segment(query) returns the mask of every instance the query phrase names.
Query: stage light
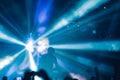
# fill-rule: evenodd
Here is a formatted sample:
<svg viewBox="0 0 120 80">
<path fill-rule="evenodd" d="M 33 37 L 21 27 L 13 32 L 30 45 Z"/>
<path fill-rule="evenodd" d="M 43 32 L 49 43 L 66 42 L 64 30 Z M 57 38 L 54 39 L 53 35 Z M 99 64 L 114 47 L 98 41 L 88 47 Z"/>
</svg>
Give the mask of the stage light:
<svg viewBox="0 0 120 80">
<path fill-rule="evenodd" d="M 33 71 L 37 71 L 37 67 L 33 58 L 32 53 L 33 51 L 34 53 L 34 40 L 31 38 L 29 38 L 26 45 L 26 48 L 25 48 L 28 52 L 29 57 L 30 69 Z"/>
<path fill-rule="evenodd" d="M 23 52 L 26 50 L 24 49 L 23 49 L 17 53 L 13 56 L 8 56 L 3 59 L 1 59 L 0 64 L 0 70 L 7 66 L 8 65 L 16 58 Z"/>
<path fill-rule="evenodd" d="M 74 13 L 74 17 L 81 17 L 88 13 L 89 12 L 97 8 L 101 5 L 107 2 L 107 0 L 102 1 L 100 0 L 88 0 L 90 1 L 85 1 L 82 6 L 79 6 L 78 4 L 78 8 Z"/>
<path fill-rule="evenodd" d="M 0 40 L 5 41 L 9 43 L 10 42 L 14 43 L 24 46 L 26 45 L 22 42 L 10 36 L 13 36 L 9 31 L 7 31 L 0 23 Z M 8 34 L 9 34 L 9 35 L 8 36 Z M 16 36 L 14 36 L 14 37 L 15 37 Z"/>
<path fill-rule="evenodd" d="M 37 50 L 38 52 L 42 52 L 46 50 L 49 46 L 49 40 L 46 38 L 42 38 L 44 39 L 41 39 L 37 42 L 38 46 L 37 44 Z"/>
<path fill-rule="evenodd" d="M 32 38 L 29 38 L 25 47 L 27 48 L 25 49 L 29 52 L 33 52 L 34 50 L 34 42 Z"/>
<path fill-rule="evenodd" d="M 20 45 L 24 46 L 26 45 L 22 42 L 9 36 L 5 34 L 0 32 L 0 39 L 6 40 L 6 41 L 15 43 Z"/>
<path fill-rule="evenodd" d="M 99 42 L 93 42 L 81 43 L 69 44 L 65 44 L 61 45 L 63 44 L 55 45 L 50 45 L 53 47 L 59 49 L 69 49 L 82 50 L 92 50 L 105 51 L 120 51 L 120 47 L 119 44 L 120 46 L 120 41 L 103 41 Z"/>
<path fill-rule="evenodd" d="M 63 26 L 67 25 L 68 24 L 68 20 L 67 19 L 63 19 L 52 29 L 55 31 L 59 29 Z"/>
<path fill-rule="evenodd" d="M 81 18 L 82 17 L 86 14 L 95 9 L 101 5 L 107 2 L 109 0 L 100 1 L 102 0 L 91 0 L 87 1 L 84 1 L 82 5 L 83 6 L 79 5 L 73 10 L 68 13 L 61 18 L 54 24 L 52 29 L 47 32 L 45 32 L 47 33 L 43 35 L 36 40 L 37 41 L 40 39 L 45 37 L 56 31 L 61 28 L 65 26 L 70 23 L 77 18 Z M 81 3 L 82 2 L 78 3 L 81 4 Z"/>
<path fill-rule="evenodd" d="M 49 45 L 52 47 L 59 49 L 76 49 L 85 50 L 83 49 L 87 50 L 85 49 L 91 49 L 93 47 L 89 44 L 87 43 L 85 44 L 84 44 L 80 43 L 82 44 L 79 43 L 77 44 L 65 44 L 53 45 Z"/>
</svg>

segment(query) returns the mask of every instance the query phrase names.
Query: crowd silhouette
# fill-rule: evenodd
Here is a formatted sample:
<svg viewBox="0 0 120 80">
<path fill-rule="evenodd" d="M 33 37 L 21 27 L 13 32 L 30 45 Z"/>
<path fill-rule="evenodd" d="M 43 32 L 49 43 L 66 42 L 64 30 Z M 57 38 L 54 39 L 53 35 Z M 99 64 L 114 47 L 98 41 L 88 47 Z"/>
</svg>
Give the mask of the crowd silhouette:
<svg viewBox="0 0 120 80">
<path fill-rule="evenodd" d="M 40 59 L 39 71 L 36 72 L 28 70 L 25 71 L 23 77 L 20 78 L 22 79 L 18 79 L 21 80 L 35 80 L 35 76 L 37 76 L 43 79 L 44 80 L 56 80 L 58 79 L 54 78 L 54 70 L 57 69 L 57 65 L 58 66 L 56 57 L 52 54 L 56 52 L 55 51 L 54 48 L 50 47 L 48 49 L 48 53 L 43 55 Z M 120 76 L 119 67 L 114 67 L 114 74 L 112 78 L 111 75 L 108 79 L 108 77 L 104 77 L 102 80 L 120 80 Z M 95 67 L 94 70 L 95 75 L 91 76 L 92 77 L 88 80 L 101 80 L 99 74 L 99 70 L 98 67 Z M 81 79 L 73 78 L 71 76 L 67 76 L 62 80 L 79 80 Z M 3 76 L 2 80 L 9 80 L 9 77 L 5 76 Z M 19 80 L 16 78 L 17 79 L 13 79 L 15 80 Z"/>
</svg>

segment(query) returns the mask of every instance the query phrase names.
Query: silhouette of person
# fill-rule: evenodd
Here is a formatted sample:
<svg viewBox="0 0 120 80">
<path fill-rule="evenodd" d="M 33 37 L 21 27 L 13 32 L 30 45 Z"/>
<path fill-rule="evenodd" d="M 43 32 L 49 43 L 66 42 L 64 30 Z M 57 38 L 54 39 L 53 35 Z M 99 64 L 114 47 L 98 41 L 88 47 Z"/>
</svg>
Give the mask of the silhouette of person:
<svg viewBox="0 0 120 80">
<path fill-rule="evenodd" d="M 57 67 L 57 60 L 55 56 L 53 55 L 55 52 L 54 48 L 50 47 L 47 49 L 47 53 L 41 56 L 39 60 L 39 70 L 42 69 L 46 71 L 49 77 L 53 77 L 54 76 L 51 76 L 55 74 L 53 73 L 55 68 Z"/>
<path fill-rule="evenodd" d="M 3 76 L 2 80 L 8 80 L 7 77 L 8 76 Z"/>
<path fill-rule="evenodd" d="M 43 78 L 45 80 L 50 80 L 50 79 L 47 73 L 45 73 L 47 72 L 43 70 L 39 70 L 37 73 L 38 76 Z"/>
<path fill-rule="evenodd" d="M 23 80 L 31 80 L 31 74 L 30 70 L 26 70 L 24 74 Z"/>
</svg>

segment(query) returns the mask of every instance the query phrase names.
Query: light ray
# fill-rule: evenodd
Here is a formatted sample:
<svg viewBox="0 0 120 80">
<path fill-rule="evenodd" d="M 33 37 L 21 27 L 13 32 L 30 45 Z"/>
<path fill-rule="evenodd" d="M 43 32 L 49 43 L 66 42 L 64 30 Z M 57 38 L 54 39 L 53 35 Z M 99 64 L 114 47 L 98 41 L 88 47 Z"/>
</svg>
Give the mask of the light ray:
<svg viewBox="0 0 120 80">
<path fill-rule="evenodd" d="M 11 22 L 11 26 L 13 21 L 14 26 L 13 24 L 12 28 L 21 36 L 22 36 L 24 32 L 18 27 L 20 27 L 10 14 L 8 13 L 9 9 L 3 5 L 1 3 L 0 8 L 1 6 L 4 11 L 6 16 L 7 15 L 8 16 Z M 1 15 L 1 17 L 5 22 L 6 20 L 6 18 Z M 8 20 L 7 23 L 10 23 Z M 17 28 L 18 29 L 15 28 L 16 26 Z M 19 30 L 19 31 L 18 32 L 18 30 Z"/>
<path fill-rule="evenodd" d="M 44 39 L 39 40 L 37 44 L 38 44 L 36 48 L 38 50 L 36 51 L 42 54 L 44 54 L 45 51 L 46 53 L 46 51 L 49 46 L 49 40 L 46 38 L 42 38 Z"/>
<path fill-rule="evenodd" d="M 14 60 L 16 59 L 14 58 L 17 58 L 21 53 L 25 51 L 25 49 L 23 49 L 17 53 L 13 56 L 7 56 L 3 59 L 0 60 L 0 66 L 1 64 L 0 69 L 0 70 L 7 66 L 8 65 Z"/>
<path fill-rule="evenodd" d="M 33 58 L 32 52 L 34 52 L 34 40 L 30 37 L 28 40 L 27 44 L 26 44 L 25 48 L 27 51 L 29 58 L 30 69 L 33 71 L 37 71 L 37 67 Z"/>
<path fill-rule="evenodd" d="M 113 6 L 105 10 L 104 10 L 97 13 L 98 14 L 93 15 L 86 18 L 85 19 L 83 19 L 80 21 L 79 22 L 75 22 L 75 23 L 73 22 L 65 26 L 68 26 L 69 28 L 68 30 L 70 29 L 70 30 L 73 29 L 74 27 L 79 27 L 76 30 L 81 30 L 81 31 L 84 31 L 82 29 L 85 29 L 85 30 L 90 28 L 87 27 L 89 23 L 92 21 L 93 23 L 96 23 L 99 22 L 105 19 L 105 17 L 103 17 L 103 16 L 108 15 L 109 13 L 111 13 L 111 12 L 116 12 L 116 8 L 119 9 L 119 7 L 115 7 L 119 5 L 119 3 L 114 4 Z M 49 35 L 50 33 L 55 32 L 51 30 L 49 32 L 44 35 L 42 37 Z M 61 33 L 65 31 L 65 29 L 59 32 Z M 59 33 L 55 33 L 55 35 Z M 101 19 L 102 16 L 103 18 Z M 115 15 L 116 13 L 114 13 Z M 98 19 L 97 21 L 96 19 Z M 70 34 L 69 32 L 68 34 Z M 74 24 L 73 23 L 74 23 Z M 75 31 L 75 30 L 74 30 Z M 52 36 L 53 36 L 53 35 Z"/>
<path fill-rule="evenodd" d="M 57 49 L 56 53 L 57 57 L 58 55 L 60 60 L 61 59 L 66 62 L 63 63 L 67 62 L 66 63 L 71 65 L 69 66 L 72 67 L 71 64 L 77 67 L 73 69 L 76 70 L 77 68 L 77 72 L 79 70 L 82 72 L 80 73 L 89 74 L 87 71 L 88 68 L 89 70 L 89 66 L 87 65 L 85 64 L 87 63 L 83 63 L 86 61 L 79 61 L 77 56 L 73 55 L 72 54 L 61 51 L 58 51 Z M 67 68 L 66 69 L 70 74 L 71 71 Z M 66 67 L 67 67 L 66 64 L 63 65 Z M 89 61 L 90 64 L 93 62 Z M 86 60 L 85 58 L 84 60 Z M 88 61 L 88 60 L 87 59 L 87 61 Z M 81 62 L 82 62 L 82 63 L 81 64 Z M 79 66 L 79 67 L 78 68 L 78 66 Z"/>
<path fill-rule="evenodd" d="M 32 38 L 29 38 L 27 43 L 26 46 L 25 46 L 27 51 L 30 52 L 34 52 L 34 43 L 32 42 L 34 42 Z"/>
<path fill-rule="evenodd" d="M 30 33 L 31 20 L 31 15 L 32 11 L 31 13 L 32 7 L 32 0 L 26 0 L 26 11 L 27 17 L 27 21 L 28 33 Z"/>
<path fill-rule="evenodd" d="M 11 22 L 7 20 L 4 16 L 0 14 L 0 18 L 1 18 L 12 28 L 18 33 L 21 34 L 19 30 L 18 29 L 17 30 L 15 26 L 10 23 Z"/>
<path fill-rule="evenodd" d="M 78 9 L 73 13 L 74 15 L 72 16 L 77 17 L 81 17 L 89 12 L 90 12 L 95 9 L 99 7 L 101 5 L 109 1 L 107 0 L 102 1 L 100 0 L 91 0 L 87 1 L 81 6 L 78 5 Z M 80 4 L 81 4 L 81 3 L 80 2 Z"/>
<path fill-rule="evenodd" d="M 30 69 L 33 71 L 37 71 L 37 67 L 34 60 L 31 52 L 28 52 L 29 56 L 30 64 Z"/>
<path fill-rule="evenodd" d="M 69 49 L 82 50 L 92 50 L 105 51 L 120 51 L 120 41 L 103 41 L 99 42 L 93 42 L 81 43 L 69 44 L 65 44 L 51 45 L 51 46 L 58 49 Z"/>
<path fill-rule="evenodd" d="M 20 45 L 24 46 L 26 45 L 22 42 L 16 39 L 15 38 L 15 37 L 14 38 L 10 36 L 14 36 L 14 35 L 13 35 L 9 32 L 0 24 L 0 41 L 2 38 L 3 41 L 15 43 Z M 8 33 L 9 35 L 9 36 L 7 35 Z M 5 33 L 6 33 L 6 34 L 5 35 Z"/>
<path fill-rule="evenodd" d="M 67 17 L 66 15 L 60 19 L 59 20 L 56 24 L 54 24 L 53 28 L 45 34 L 37 39 L 36 41 L 37 41 L 42 38 L 47 36 L 59 29 L 65 26 L 71 22 L 72 21 L 76 19 L 77 16 L 78 18 L 82 17 L 89 12 L 95 9 L 106 2 L 107 2 L 107 0 L 103 1 L 99 0 L 88 0 L 90 1 L 85 1 L 81 7 L 81 5 L 77 6 L 77 8 L 73 10 L 75 11 L 71 13 L 71 12 L 67 14 Z"/>
<path fill-rule="evenodd" d="M 16 43 L 20 45 L 24 46 L 26 45 L 22 42 L 9 36 L 0 32 L 0 39 L 6 40 L 10 42 Z"/>
</svg>

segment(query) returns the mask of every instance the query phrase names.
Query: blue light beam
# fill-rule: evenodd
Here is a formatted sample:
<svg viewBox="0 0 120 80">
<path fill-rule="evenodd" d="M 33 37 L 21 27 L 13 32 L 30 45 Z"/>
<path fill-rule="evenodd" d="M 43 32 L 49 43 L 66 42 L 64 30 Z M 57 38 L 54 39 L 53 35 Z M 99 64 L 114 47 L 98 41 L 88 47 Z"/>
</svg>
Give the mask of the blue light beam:
<svg viewBox="0 0 120 80">
<path fill-rule="evenodd" d="M 8 42 L 6 41 L 14 43 L 24 46 L 26 45 L 22 42 L 16 39 L 15 40 L 15 36 L 13 35 L 8 31 L 0 24 L 0 40 L 4 41 Z M 10 36 L 14 36 L 14 39 L 13 37 Z M 8 34 L 9 34 L 9 35 L 8 36 Z"/>
<path fill-rule="evenodd" d="M 75 10 L 74 8 L 74 12 L 72 11 L 66 15 L 62 17 L 62 18 L 58 20 L 56 24 L 53 24 L 53 28 L 47 32 L 47 33 L 40 37 L 35 41 L 37 41 L 42 38 L 47 36 L 61 28 L 65 26 L 71 22 L 72 21 L 76 19 L 76 16 L 78 18 L 82 17 L 86 14 L 90 12 L 98 7 L 108 1 L 109 0 L 100 1 L 102 0 L 88 0 L 90 1 L 85 1 L 82 6 L 80 5 L 79 4 Z"/>
<path fill-rule="evenodd" d="M 31 20 L 31 15 L 32 11 L 31 13 L 32 9 L 32 0 L 26 0 L 26 11 L 27 17 L 27 21 L 28 33 L 30 33 Z"/>
<path fill-rule="evenodd" d="M 34 60 L 31 52 L 28 52 L 29 56 L 30 64 L 30 69 L 33 71 L 37 71 L 37 67 Z"/>
<path fill-rule="evenodd" d="M 21 35 L 20 31 L 8 20 L 2 15 L 0 13 L 0 18 L 4 20 L 7 24 L 19 34 Z"/>
<path fill-rule="evenodd" d="M 26 45 L 22 42 L 9 36 L 1 32 L 0 33 L 0 39 L 6 40 L 6 41 L 18 44 L 24 46 Z"/>
<path fill-rule="evenodd" d="M 12 63 L 13 59 L 14 61 L 15 59 L 16 58 L 22 53 L 26 50 L 24 49 L 23 49 L 17 53 L 13 56 L 7 56 L 3 59 L 0 60 L 0 66 L 1 64 L 0 69 L 1 70 L 2 69 L 11 63 Z"/>
<path fill-rule="evenodd" d="M 94 42 L 82 43 L 68 44 L 64 44 L 54 45 L 50 45 L 53 47 L 59 49 L 65 49 L 78 50 L 92 50 L 105 51 L 116 51 L 114 52 L 119 51 L 120 51 L 120 41 L 103 41 L 99 42 Z"/>
<path fill-rule="evenodd" d="M 34 19 L 35 24 L 40 24 L 40 25 L 47 22 L 49 19 L 50 15 L 51 11 L 50 13 L 51 9 L 51 7 L 53 0 L 44 0 L 46 1 L 42 0 L 38 0 L 37 3 L 36 8 L 35 21 Z"/>
</svg>

